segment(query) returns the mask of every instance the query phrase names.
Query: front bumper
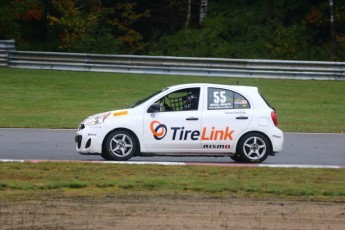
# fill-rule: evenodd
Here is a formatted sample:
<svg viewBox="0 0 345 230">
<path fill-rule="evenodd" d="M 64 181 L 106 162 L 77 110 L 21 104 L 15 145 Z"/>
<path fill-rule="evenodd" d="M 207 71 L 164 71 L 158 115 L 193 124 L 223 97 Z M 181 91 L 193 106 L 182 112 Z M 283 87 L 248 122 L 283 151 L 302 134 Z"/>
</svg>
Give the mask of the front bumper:
<svg viewBox="0 0 345 230">
<path fill-rule="evenodd" d="M 100 155 L 102 152 L 102 147 L 104 136 L 101 130 L 102 130 L 100 126 L 89 126 L 91 127 L 80 126 L 78 131 L 77 131 L 75 136 L 76 150 L 79 154 L 88 155 Z"/>
</svg>

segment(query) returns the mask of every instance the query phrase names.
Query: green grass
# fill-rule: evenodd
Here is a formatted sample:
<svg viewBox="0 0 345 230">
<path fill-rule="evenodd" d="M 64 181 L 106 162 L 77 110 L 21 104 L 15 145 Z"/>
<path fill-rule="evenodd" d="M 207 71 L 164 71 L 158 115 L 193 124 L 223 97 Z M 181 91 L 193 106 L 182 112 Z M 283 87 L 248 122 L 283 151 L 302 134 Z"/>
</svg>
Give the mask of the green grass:
<svg viewBox="0 0 345 230">
<path fill-rule="evenodd" d="M 204 82 L 226 84 L 236 84 L 258 86 L 262 93 L 277 110 L 280 128 L 286 131 L 321 132 L 330 132 L 345 133 L 345 127 L 345 81 L 333 81 L 266 79 L 230 78 L 154 75 L 106 73 L 38 70 L 5 68 L 0 68 L 0 127 L 62 128 L 76 128 L 83 119 L 92 114 L 115 109 L 120 109 L 126 107 L 137 100 L 167 86 L 176 84 L 196 82 Z"/>
<path fill-rule="evenodd" d="M 103 196 L 133 193 L 162 195 L 167 194 L 181 194 L 203 196 L 261 197 L 276 197 L 296 199 L 297 198 L 333 201 L 345 201 L 344 179 L 345 169 L 319 169 L 265 168 L 193 166 L 183 166 L 133 165 L 113 165 L 78 163 L 45 163 L 2 163 L 0 170 L 0 197 L 14 197 L 21 193 L 27 196 L 57 192 L 62 196 L 72 196 L 76 194 L 80 196 Z"/>
</svg>

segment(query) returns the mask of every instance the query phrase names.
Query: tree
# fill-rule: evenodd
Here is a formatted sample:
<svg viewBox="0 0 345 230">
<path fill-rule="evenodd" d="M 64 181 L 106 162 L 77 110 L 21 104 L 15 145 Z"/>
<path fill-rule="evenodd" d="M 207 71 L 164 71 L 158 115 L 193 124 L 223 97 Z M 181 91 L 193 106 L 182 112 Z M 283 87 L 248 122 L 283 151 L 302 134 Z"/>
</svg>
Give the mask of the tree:
<svg viewBox="0 0 345 230">
<path fill-rule="evenodd" d="M 42 9 L 39 0 L 16 0 L 12 1 L 0 0 L 0 39 L 5 39 L 14 38 L 17 40 L 25 42 L 27 40 L 31 40 L 27 38 L 36 36 L 40 38 L 41 29 L 40 24 L 41 19 L 42 21 Z M 31 30 L 33 25 L 35 26 L 35 30 Z"/>
<path fill-rule="evenodd" d="M 329 60 L 344 60 L 345 56 L 343 53 L 345 52 L 345 19 L 344 15 L 345 11 L 345 1 L 337 1 L 329 0 L 328 2 L 324 1 L 321 1 L 314 5 L 306 18 L 306 23 L 309 29 L 312 29 L 314 34 L 312 44 L 315 48 L 313 49 L 319 49 L 322 54 L 322 59 Z"/>
<path fill-rule="evenodd" d="M 142 35 L 131 26 L 140 18 L 148 16 L 148 11 L 139 14 L 135 10 L 136 3 L 114 3 L 111 1 L 101 1 L 95 0 L 86 2 L 81 0 L 71 0 L 69 1 L 54 1 L 54 7 L 60 11 L 54 16 L 49 16 L 49 23 L 51 27 L 61 31 L 60 36 L 62 44 L 59 48 L 66 51 L 91 52 L 96 52 L 95 47 L 101 48 L 103 53 L 106 49 L 104 42 L 109 46 L 107 52 L 128 53 L 138 53 L 145 48 Z"/>
<path fill-rule="evenodd" d="M 148 17 L 151 13 L 147 10 L 138 13 L 136 8 L 137 4 L 135 3 L 124 2 L 120 3 L 105 5 L 104 3 L 102 10 L 102 15 L 100 19 L 99 23 L 110 30 L 112 35 L 120 41 L 121 41 L 123 50 L 122 51 L 129 54 L 136 54 L 142 52 L 145 48 L 145 44 L 143 40 L 143 35 L 139 31 L 134 28 L 134 24 L 140 19 Z"/>
<path fill-rule="evenodd" d="M 94 0 L 92 7 L 90 5 L 86 5 L 80 0 L 73 0 L 65 1 L 53 0 L 52 5 L 55 10 L 54 14 L 48 16 L 49 27 L 53 30 L 59 31 L 59 38 L 61 42 L 59 49 L 67 51 L 73 50 L 72 44 L 77 41 L 81 40 L 83 36 L 87 33 L 89 28 L 93 28 L 94 24 L 97 20 L 100 15 L 100 2 Z"/>
</svg>

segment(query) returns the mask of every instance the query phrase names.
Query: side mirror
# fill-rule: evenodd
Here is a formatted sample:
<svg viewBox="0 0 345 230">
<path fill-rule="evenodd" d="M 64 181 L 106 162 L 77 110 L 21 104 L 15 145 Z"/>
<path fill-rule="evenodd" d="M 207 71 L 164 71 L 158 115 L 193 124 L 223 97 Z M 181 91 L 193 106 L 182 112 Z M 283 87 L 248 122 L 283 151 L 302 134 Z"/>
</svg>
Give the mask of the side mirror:
<svg viewBox="0 0 345 230">
<path fill-rule="evenodd" d="M 152 104 L 148 109 L 147 112 L 150 113 L 160 112 L 160 104 L 154 103 L 156 104 Z"/>
</svg>

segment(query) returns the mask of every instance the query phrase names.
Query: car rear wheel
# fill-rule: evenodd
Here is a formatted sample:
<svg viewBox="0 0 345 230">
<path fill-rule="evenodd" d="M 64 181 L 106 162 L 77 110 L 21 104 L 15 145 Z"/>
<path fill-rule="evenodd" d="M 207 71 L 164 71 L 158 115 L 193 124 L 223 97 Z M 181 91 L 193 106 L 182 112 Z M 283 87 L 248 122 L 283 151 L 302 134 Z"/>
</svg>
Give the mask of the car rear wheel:
<svg viewBox="0 0 345 230">
<path fill-rule="evenodd" d="M 240 162 L 249 163 L 260 163 L 264 161 L 268 156 L 271 150 L 271 146 L 269 141 L 267 137 L 259 133 L 249 133 L 242 137 L 238 145 L 236 155 Z"/>
<path fill-rule="evenodd" d="M 135 136 L 131 133 L 127 131 L 123 130 L 119 130 L 113 132 L 109 134 L 104 143 L 103 151 L 101 156 L 105 159 L 108 160 L 125 161 L 131 158 L 135 153 L 137 149 L 137 144 Z"/>
</svg>

